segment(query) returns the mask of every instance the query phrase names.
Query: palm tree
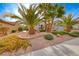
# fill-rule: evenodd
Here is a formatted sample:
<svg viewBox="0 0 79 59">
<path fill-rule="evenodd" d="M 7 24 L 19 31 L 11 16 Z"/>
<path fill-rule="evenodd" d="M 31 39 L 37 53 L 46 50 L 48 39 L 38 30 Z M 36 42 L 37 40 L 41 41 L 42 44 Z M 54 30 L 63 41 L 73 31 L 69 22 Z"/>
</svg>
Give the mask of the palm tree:
<svg viewBox="0 0 79 59">
<path fill-rule="evenodd" d="M 42 16 L 41 18 L 42 14 L 42 12 L 38 9 L 37 4 L 31 4 L 29 8 L 27 9 L 24 5 L 20 4 L 18 7 L 18 11 L 20 14 L 20 16 L 18 16 L 14 14 L 8 13 L 3 16 L 5 17 L 9 17 L 17 19 L 19 19 L 19 21 L 27 26 L 30 34 L 34 34 L 35 32 L 35 26 L 39 24 L 42 20 Z"/>
<path fill-rule="evenodd" d="M 62 6 L 60 6 L 56 4 L 45 3 L 41 3 L 40 5 L 39 3 L 39 8 L 44 12 L 43 16 L 44 15 L 45 29 L 47 32 L 51 32 L 52 31 L 52 27 L 54 18 L 59 17 L 61 17 L 64 13 L 64 7 Z"/>
<path fill-rule="evenodd" d="M 69 16 L 64 16 L 62 17 L 62 21 L 59 22 L 58 25 L 64 26 L 64 31 L 69 32 L 72 30 L 72 26 L 77 23 L 76 22 L 76 20 L 79 18 L 73 19 L 73 15 L 71 14 L 67 15 Z"/>
</svg>

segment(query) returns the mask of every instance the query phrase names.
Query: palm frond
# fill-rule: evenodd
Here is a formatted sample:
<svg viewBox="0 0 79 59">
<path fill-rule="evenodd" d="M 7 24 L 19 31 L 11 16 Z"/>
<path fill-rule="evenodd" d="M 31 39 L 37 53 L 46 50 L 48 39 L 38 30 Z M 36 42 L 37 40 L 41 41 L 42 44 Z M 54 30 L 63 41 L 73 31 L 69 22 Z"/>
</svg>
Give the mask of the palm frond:
<svg viewBox="0 0 79 59">
<path fill-rule="evenodd" d="M 64 20 L 57 25 L 67 26 L 71 26 L 75 24 L 76 24 L 76 22 L 73 18 L 73 15 L 71 14 L 67 15 L 69 16 L 64 16 L 63 15 L 62 20 Z"/>
<path fill-rule="evenodd" d="M 6 17 L 8 17 L 16 19 L 22 19 L 22 18 L 14 14 L 10 13 L 6 13 L 1 16 Z"/>
</svg>

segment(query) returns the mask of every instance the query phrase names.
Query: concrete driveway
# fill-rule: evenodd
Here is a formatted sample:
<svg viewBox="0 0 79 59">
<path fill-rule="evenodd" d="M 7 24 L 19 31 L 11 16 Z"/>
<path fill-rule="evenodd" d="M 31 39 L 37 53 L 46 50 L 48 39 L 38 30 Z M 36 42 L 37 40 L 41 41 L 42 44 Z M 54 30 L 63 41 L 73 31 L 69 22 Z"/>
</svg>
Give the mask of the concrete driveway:
<svg viewBox="0 0 79 59">
<path fill-rule="evenodd" d="M 53 46 L 51 46 L 38 50 L 31 52 L 27 54 L 22 55 L 25 56 L 79 56 L 79 38 L 76 38 L 68 41 L 62 42 L 64 43 L 57 44 Z"/>
</svg>

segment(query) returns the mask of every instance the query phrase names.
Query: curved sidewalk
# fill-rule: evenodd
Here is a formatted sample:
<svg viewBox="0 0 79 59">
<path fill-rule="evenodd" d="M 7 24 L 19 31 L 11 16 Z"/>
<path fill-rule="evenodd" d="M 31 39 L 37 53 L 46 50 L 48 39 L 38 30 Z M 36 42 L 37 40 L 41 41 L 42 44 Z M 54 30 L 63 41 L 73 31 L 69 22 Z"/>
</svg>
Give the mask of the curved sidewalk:
<svg viewBox="0 0 79 59">
<path fill-rule="evenodd" d="M 71 40 L 58 44 L 54 45 L 55 46 L 50 46 L 42 49 L 31 52 L 27 54 L 24 54 L 24 56 L 79 56 L 79 38 L 73 38 L 75 39 Z"/>
</svg>

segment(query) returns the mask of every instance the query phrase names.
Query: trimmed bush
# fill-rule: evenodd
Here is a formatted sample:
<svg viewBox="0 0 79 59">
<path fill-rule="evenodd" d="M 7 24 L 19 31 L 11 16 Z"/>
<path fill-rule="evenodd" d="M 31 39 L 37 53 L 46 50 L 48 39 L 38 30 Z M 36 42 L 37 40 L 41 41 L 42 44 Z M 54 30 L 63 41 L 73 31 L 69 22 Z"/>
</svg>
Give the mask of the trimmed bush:
<svg viewBox="0 0 79 59">
<path fill-rule="evenodd" d="M 43 36 L 45 37 L 44 38 L 47 40 L 53 40 L 54 39 L 52 34 L 47 34 Z"/>
<path fill-rule="evenodd" d="M 23 29 L 24 28 L 20 27 L 19 26 L 18 31 L 23 31 Z"/>
<path fill-rule="evenodd" d="M 79 32 L 72 32 L 68 33 L 70 36 L 75 37 L 79 37 Z"/>
<path fill-rule="evenodd" d="M 45 30 L 41 29 L 42 30 L 38 30 L 41 32 L 45 32 Z"/>
<path fill-rule="evenodd" d="M 20 49 L 21 48 L 25 50 L 27 47 L 31 45 L 29 41 L 26 39 L 22 39 L 14 35 L 10 35 L 10 36 L 5 37 L 1 39 L 0 40 L 0 54 L 1 54 L 5 52 L 10 52 L 13 53 L 11 52 L 16 51 Z"/>
<path fill-rule="evenodd" d="M 16 31 L 17 30 L 12 30 L 11 33 L 15 33 Z"/>
<path fill-rule="evenodd" d="M 23 30 L 28 31 L 28 28 L 26 27 L 24 27 Z"/>
<path fill-rule="evenodd" d="M 68 32 L 62 31 L 56 31 L 52 32 L 52 34 L 56 35 L 60 34 L 58 35 L 63 35 L 68 34 Z"/>
<path fill-rule="evenodd" d="M 27 31 L 28 29 L 26 26 L 24 27 L 19 27 L 18 30 L 19 32 L 23 31 Z"/>
</svg>

